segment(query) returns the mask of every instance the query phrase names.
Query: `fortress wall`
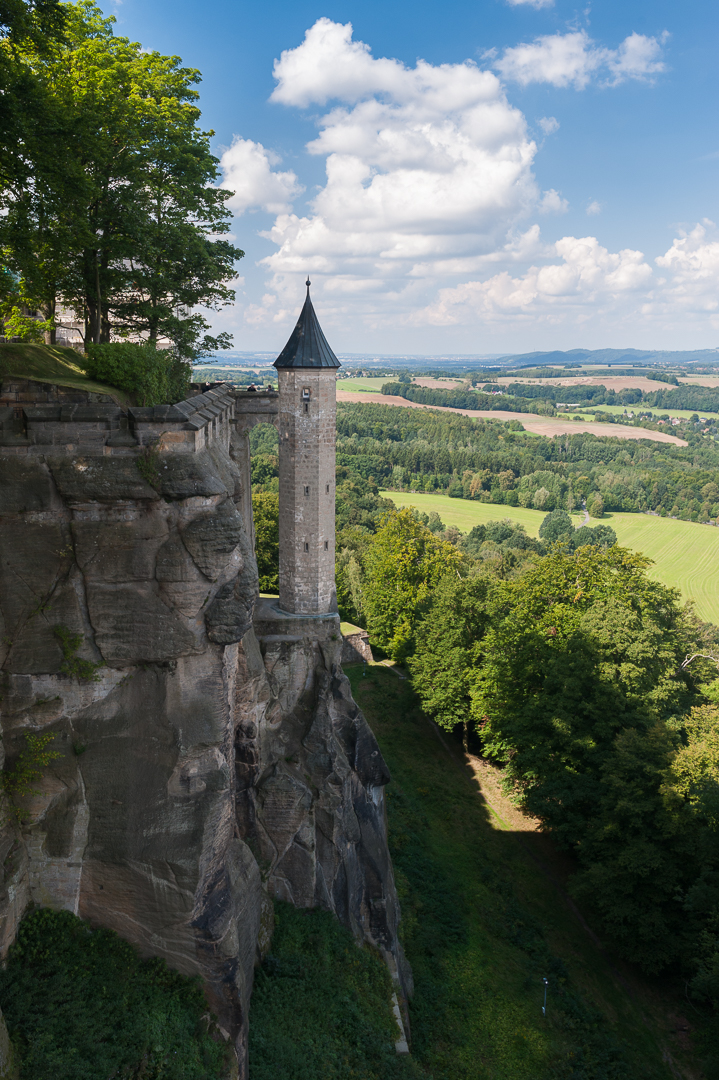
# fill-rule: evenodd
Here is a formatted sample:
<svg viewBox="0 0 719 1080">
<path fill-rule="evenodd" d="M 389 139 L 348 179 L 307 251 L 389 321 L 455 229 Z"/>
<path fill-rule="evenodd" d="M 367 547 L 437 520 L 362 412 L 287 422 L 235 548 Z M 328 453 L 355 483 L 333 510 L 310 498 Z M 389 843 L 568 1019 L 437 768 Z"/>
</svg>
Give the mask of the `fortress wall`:
<svg viewBox="0 0 719 1080">
<path fill-rule="evenodd" d="M 142 950 L 203 979 L 209 1001 L 237 1052 L 241 1077 L 246 1075 L 247 1018 L 255 963 L 271 940 L 271 897 L 332 909 L 356 934 L 380 947 L 404 991 L 411 980 L 397 937 L 399 911 L 386 838 L 383 792 L 389 773 L 339 664 L 342 645 L 338 616 L 296 619 L 260 601 L 249 514 L 249 457 L 234 456 L 255 415 L 272 416 L 278 395 L 260 402 L 218 386 L 177 406 L 127 411 L 127 426 L 107 402 L 59 402 L 23 403 L 21 424 L 0 439 L 0 635 L 2 752 L 11 768 L 31 734 L 50 733 L 59 755 L 44 771 L 35 795 L 24 798 L 21 825 L 0 799 L 0 953 L 4 954 L 29 903 L 69 909 L 95 924 L 111 927 Z"/>
</svg>

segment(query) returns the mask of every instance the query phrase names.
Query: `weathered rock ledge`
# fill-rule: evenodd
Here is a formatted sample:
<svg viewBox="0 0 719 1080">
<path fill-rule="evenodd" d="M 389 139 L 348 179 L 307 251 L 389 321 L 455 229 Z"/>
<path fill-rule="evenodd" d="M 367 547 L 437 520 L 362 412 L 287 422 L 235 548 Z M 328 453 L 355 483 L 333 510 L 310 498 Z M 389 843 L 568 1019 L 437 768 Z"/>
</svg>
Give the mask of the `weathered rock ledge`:
<svg viewBox="0 0 719 1080">
<path fill-rule="evenodd" d="M 2 750 L 12 764 L 30 733 L 51 732 L 60 755 L 47 769 L 21 830 L 6 811 L 0 831 L 0 955 L 5 953 L 29 904 L 66 908 L 98 925 L 106 926 L 185 973 L 201 974 L 222 1028 L 236 1045 L 241 1077 L 246 1073 L 247 1017 L 255 963 L 272 937 L 272 897 L 329 908 L 357 935 L 382 949 L 401 989 L 410 978 L 397 938 L 399 912 L 386 839 L 383 792 L 388 770 L 340 666 L 342 642 L 337 616 L 298 620 L 260 599 L 248 512 L 247 452 L 233 436 L 234 407 L 231 395 L 216 392 L 214 402 L 176 408 L 179 416 L 136 416 L 126 428 L 108 428 L 93 449 L 91 432 L 76 431 L 71 442 L 62 424 L 100 423 L 71 413 L 37 420 L 48 438 L 14 432 L 0 449 L 0 661 L 3 669 Z M 149 469 L 138 469 L 142 445 L 157 439 L 165 431 Z M 96 665 L 91 680 L 67 674 L 75 657 Z M 58 626 L 79 638 L 76 648 L 63 651 Z"/>
</svg>

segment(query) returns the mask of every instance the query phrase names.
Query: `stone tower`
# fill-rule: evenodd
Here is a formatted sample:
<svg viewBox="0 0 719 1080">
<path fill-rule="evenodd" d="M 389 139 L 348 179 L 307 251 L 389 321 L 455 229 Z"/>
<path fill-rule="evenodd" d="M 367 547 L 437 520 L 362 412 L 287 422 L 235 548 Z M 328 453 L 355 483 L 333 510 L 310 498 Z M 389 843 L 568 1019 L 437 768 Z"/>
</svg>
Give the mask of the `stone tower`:
<svg viewBox="0 0 719 1080">
<path fill-rule="evenodd" d="M 274 365 L 278 369 L 279 397 L 279 604 L 284 611 L 299 615 L 322 615 L 336 610 L 335 570 L 335 466 L 336 410 L 335 376 L 340 364 L 326 340 L 317 319 L 309 294 L 310 282 L 308 278 L 306 299 L 296 326 Z"/>
</svg>

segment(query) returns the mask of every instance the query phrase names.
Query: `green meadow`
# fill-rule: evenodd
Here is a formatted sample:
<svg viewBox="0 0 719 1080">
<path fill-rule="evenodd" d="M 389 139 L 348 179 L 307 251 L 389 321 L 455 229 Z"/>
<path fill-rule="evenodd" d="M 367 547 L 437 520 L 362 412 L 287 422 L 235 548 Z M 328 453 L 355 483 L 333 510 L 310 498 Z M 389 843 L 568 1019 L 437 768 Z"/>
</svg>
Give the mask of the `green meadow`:
<svg viewBox="0 0 719 1080">
<path fill-rule="evenodd" d="M 699 616 L 719 625 L 719 529 L 712 526 L 634 513 L 607 513 L 601 520 L 615 530 L 620 544 L 643 553 L 654 561 L 650 574 L 665 584 L 679 589 L 684 599 L 694 601 Z M 426 513 L 437 511 L 445 525 L 454 525 L 465 533 L 478 524 L 509 518 L 524 525 L 528 534 L 537 537 L 545 512 L 452 498 L 444 495 L 404 492 L 382 491 L 382 495 L 400 506 L 414 506 Z M 576 525 L 580 524 L 582 515 L 574 515 Z"/>
<path fill-rule="evenodd" d="M 339 379 L 337 383 L 337 389 L 347 391 L 380 393 L 383 385 L 393 380 L 390 376 L 376 378 L 370 377 L 363 377 L 344 379 Z"/>
</svg>

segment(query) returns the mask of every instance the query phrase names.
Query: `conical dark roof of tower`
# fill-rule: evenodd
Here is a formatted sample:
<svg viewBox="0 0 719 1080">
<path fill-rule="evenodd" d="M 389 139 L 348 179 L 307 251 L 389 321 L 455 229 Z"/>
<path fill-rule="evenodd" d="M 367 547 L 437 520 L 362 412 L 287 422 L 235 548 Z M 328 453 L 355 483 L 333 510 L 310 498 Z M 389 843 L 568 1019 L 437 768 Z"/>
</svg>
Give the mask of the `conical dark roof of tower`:
<svg viewBox="0 0 719 1080">
<path fill-rule="evenodd" d="M 320 326 L 309 295 L 310 280 L 306 281 L 307 289 L 307 296 L 298 321 L 286 345 L 274 363 L 275 368 L 309 369 L 326 368 L 335 369 L 341 366 L 325 337 Z"/>
</svg>

